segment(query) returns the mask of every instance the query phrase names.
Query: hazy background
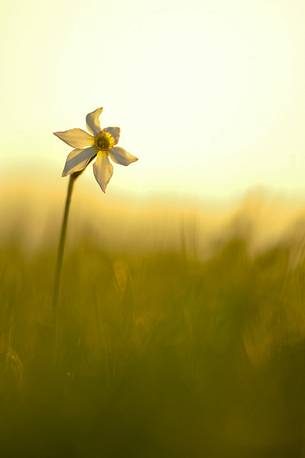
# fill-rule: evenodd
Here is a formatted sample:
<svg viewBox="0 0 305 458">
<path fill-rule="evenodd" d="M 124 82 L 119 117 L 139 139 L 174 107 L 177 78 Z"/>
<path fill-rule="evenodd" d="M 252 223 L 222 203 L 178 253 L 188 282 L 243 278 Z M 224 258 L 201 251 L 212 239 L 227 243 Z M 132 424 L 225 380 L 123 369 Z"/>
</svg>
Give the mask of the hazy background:
<svg viewBox="0 0 305 458">
<path fill-rule="evenodd" d="M 0 1 L 0 123 L 0 455 L 9 458 L 101 458 L 258 458 L 305 458 L 305 206 L 305 139 L 303 126 L 305 101 L 305 4 L 300 0 L 139 1 Z M 95 181 L 90 167 L 77 179 L 71 210 L 56 323 L 52 303 L 57 244 L 67 182 L 60 174 L 70 148 L 52 135 L 53 131 L 85 126 L 85 114 L 103 105 L 102 126 L 117 125 L 122 128 L 121 144 L 141 159 L 127 168 L 117 165 L 105 196 Z"/>
<path fill-rule="evenodd" d="M 305 168 L 305 139 L 303 126 L 305 111 L 305 28 L 305 5 L 303 0 L 224 0 L 154 1 L 126 0 L 112 1 L 88 0 L 46 1 L 30 0 L 23 2 L 1 0 L 0 31 L 1 73 L 0 77 L 1 127 L 0 149 L 1 159 L 1 176 L 25 179 L 29 171 L 47 174 L 45 184 L 55 188 L 64 184 L 50 181 L 60 175 L 69 148 L 51 135 L 53 131 L 85 126 L 83 117 L 98 106 L 104 106 L 103 125 L 118 125 L 122 128 L 121 145 L 140 157 L 140 161 L 127 169 L 117 166 L 109 188 L 108 200 L 114 192 L 135 194 L 142 197 L 154 195 L 173 195 L 225 199 L 238 197 L 252 187 L 263 186 L 274 192 L 301 196 L 305 194 L 304 176 Z M 83 179 L 91 183 L 92 177 L 88 169 Z M 100 193 L 94 182 L 91 194 Z"/>
</svg>

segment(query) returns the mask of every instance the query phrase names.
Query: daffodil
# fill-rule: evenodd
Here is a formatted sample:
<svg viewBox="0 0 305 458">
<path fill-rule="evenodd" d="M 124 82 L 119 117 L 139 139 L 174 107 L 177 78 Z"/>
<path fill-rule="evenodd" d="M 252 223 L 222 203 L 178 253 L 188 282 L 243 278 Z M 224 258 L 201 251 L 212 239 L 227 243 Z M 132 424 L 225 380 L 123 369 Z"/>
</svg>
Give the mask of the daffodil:
<svg viewBox="0 0 305 458">
<path fill-rule="evenodd" d="M 109 159 L 118 164 L 126 166 L 139 159 L 120 147 L 116 146 L 119 140 L 120 134 L 120 127 L 109 127 L 101 129 L 99 118 L 103 108 L 98 108 L 86 116 L 86 123 L 90 134 L 80 128 L 76 128 L 65 131 L 57 132 L 53 132 L 56 136 L 69 145 L 74 148 L 68 155 L 62 175 L 63 176 L 71 175 L 77 172 L 82 172 L 93 159 L 95 159 L 93 169 L 95 177 L 104 193 L 113 173 L 113 166 Z"/>
</svg>

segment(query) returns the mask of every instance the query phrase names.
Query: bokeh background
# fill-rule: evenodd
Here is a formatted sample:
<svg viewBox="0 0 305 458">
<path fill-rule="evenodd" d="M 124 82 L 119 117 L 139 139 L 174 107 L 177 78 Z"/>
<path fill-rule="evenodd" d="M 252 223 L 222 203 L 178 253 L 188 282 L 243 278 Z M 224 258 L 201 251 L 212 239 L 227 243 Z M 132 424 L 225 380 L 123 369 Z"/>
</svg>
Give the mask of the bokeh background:
<svg viewBox="0 0 305 458">
<path fill-rule="evenodd" d="M 217 198 L 237 197 L 253 186 L 265 186 L 276 192 L 304 195 L 303 171 L 305 166 L 303 125 L 305 100 L 304 90 L 305 66 L 304 60 L 305 34 L 304 28 L 305 6 L 303 0 L 255 0 L 205 0 L 144 2 L 139 0 L 102 1 L 98 0 L 36 1 L 18 2 L 1 0 L 0 45 L 2 71 L 0 76 L 1 98 L 1 178 L 46 170 L 50 179 L 59 175 L 68 148 L 50 135 L 54 131 L 84 126 L 84 116 L 98 106 L 104 106 L 103 125 L 119 125 L 122 129 L 121 144 L 141 157 L 141 161 L 127 172 L 117 167 L 116 178 L 111 184 L 111 195 L 117 192 L 134 193 L 142 197 L 153 194 L 170 194 Z"/>
<path fill-rule="evenodd" d="M 305 458 L 305 267 L 305 140 L 303 124 L 305 112 L 305 3 L 300 0 L 238 0 L 140 1 L 56 0 L 0 1 L 0 120 L 2 128 L 0 143 L 0 455 L 9 458 L 30 457 L 123 458 L 276 457 Z M 85 126 L 85 114 L 103 105 L 102 126 L 121 126 L 121 145 L 141 159 L 127 168 L 117 165 L 105 195 L 94 180 L 91 163 L 77 181 L 73 196 L 56 326 L 52 320 L 52 293 L 57 245 L 67 183 L 61 174 L 69 147 L 52 135 L 53 131 Z"/>
</svg>

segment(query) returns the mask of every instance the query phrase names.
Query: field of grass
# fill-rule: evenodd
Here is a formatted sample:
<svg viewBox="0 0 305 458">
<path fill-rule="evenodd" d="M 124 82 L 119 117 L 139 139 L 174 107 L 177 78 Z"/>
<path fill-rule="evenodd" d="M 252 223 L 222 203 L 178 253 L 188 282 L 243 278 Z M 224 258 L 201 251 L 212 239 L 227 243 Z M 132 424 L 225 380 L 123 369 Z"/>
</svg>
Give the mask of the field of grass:
<svg viewBox="0 0 305 458">
<path fill-rule="evenodd" d="M 74 242 L 68 244 L 65 258 L 57 327 L 57 359 L 54 365 L 54 330 L 51 320 L 51 300 L 56 248 L 55 239 L 46 232 L 41 244 L 30 250 L 24 239 L 22 220 L 10 226 L 1 237 L 0 253 L 0 456 L 4 458 L 30 457 L 121 458 L 223 458 L 305 457 L 305 274 L 301 231 L 294 231 L 259 250 L 253 250 L 253 231 L 245 224 L 242 231 L 239 225 L 210 241 L 204 256 L 196 250 L 198 233 L 186 228 L 177 244 L 161 243 L 146 245 L 126 234 L 125 245 L 112 245 L 88 227 L 74 235 L 72 223 L 68 234 Z"/>
</svg>

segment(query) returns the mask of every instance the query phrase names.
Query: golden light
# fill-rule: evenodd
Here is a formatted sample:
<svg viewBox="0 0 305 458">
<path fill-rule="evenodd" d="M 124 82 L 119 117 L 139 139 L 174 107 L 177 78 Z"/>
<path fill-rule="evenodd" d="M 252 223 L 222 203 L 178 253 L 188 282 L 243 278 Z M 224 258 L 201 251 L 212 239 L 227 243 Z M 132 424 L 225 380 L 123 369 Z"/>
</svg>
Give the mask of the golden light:
<svg viewBox="0 0 305 458">
<path fill-rule="evenodd" d="M 303 126 L 305 108 L 305 28 L 305 7 L 302 1 L 295 0 L 292 8 L 289 0 L 231 0 L 215 0 L 179 2 L 157 0 L 150 4 L 137 0 L 102 2 L 97 0 L 60 2 L 31 0 L 20 4 L 16 13 L 13 2 L 2 1 L 1 36 L 1 59 L 3 71 L 0 76 L 2 91 L 1 125 L 5 134 L 1 137 L 2 173 L 24 173 L 28 169 L 50 167 L 50 174 L 59 175 L 67 149 L 60 147 L 50 132 L 64 127 L 83 126 L 85 114 L 100 105 L 104 106 L 104 125 L 119 125 L 122 129 L 121 143 L 130 146 L 130 151 L 140 157 L 140 161 L 128 172 L 119 166 L 111 186 L 115 192 L 131 191 L 142 195 L 173 194 L 224 198 L 242 193 L 254 186 L 264 186 L 287 193 L 304 193 L 305 145 Z"/>
</svg>

